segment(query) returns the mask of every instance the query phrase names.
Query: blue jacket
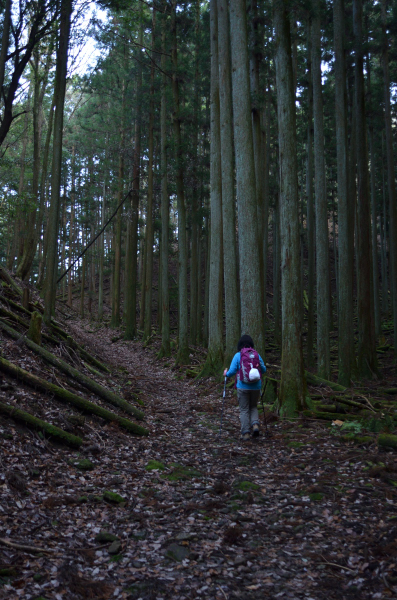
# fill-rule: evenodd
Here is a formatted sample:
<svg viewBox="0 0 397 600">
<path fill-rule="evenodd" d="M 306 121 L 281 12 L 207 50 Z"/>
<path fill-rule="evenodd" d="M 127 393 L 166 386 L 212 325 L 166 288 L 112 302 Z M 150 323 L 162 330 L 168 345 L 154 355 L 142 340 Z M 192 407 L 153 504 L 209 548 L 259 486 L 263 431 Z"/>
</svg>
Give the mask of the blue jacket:
<svg viewBox="0 0 397 600">
<path fill-rule="evenodd" d="M 226 374 L 227 378 L 237 373 L 240 369 L 240 352 L 237 352 L 234 356 L 231 363 L 230 367 Z M 237 379 L 237 389 L 256 390 L 260 390 L 262 385 L 261 380 L 251 383 L 245 383 Z M 263 375 L 266 371 L 266 367 L 260 355 L 259 355 L 260 368 Z"/>
</svg>

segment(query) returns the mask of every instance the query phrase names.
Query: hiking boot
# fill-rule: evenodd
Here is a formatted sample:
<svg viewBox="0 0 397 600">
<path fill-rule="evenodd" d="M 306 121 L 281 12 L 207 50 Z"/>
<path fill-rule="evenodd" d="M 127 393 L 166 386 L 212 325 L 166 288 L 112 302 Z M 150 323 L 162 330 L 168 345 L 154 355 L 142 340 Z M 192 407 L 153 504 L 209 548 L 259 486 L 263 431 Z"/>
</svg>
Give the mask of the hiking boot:
<svg viewBox="0 0 397 600">
<path fill-rule="evenodd" d="M 255 437 L 259 436 L 259 426 L 256 422 L 252 427 L 252 436 Z"/>
<path fill-rule="evenodd" d="M 242 435 L 242 440 L 244 441 L 248 441 L 250 438 L 250 434 L 248 433 L 246 433 Z"/>
</svg>

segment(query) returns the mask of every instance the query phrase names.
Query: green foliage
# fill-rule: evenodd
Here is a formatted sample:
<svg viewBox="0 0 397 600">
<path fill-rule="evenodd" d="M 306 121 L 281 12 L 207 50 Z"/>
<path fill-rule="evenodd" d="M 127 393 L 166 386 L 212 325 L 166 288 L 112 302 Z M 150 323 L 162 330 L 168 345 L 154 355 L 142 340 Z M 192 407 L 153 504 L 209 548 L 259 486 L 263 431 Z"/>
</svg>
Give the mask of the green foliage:
<svg viewBox="0 0 397 600">
<path fill-rule="evenodd" d="M 161 471 L 165 470 L 166 466 L 165 468 L 164 464 L 159 461 L 155 460 L 150 460 L 146 466 L 145 468 L 147 471 L 156 470 L 161 470 Z"/>
<path fill-rule="evenodd" d="M 249 481 L 243 481 L 235 484 L 236 488 L 242 491 L 259 490 L 260 486 L 259 485 Z"/>
</svg>

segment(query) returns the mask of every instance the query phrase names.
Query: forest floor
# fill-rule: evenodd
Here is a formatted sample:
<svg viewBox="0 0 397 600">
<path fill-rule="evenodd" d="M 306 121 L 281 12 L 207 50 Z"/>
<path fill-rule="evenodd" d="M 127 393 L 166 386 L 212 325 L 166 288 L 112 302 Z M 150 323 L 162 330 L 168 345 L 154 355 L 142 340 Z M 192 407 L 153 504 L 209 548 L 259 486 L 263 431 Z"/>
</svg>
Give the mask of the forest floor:
<svg viewBox="0 0 397 600">
<path fill-rule="evenodd" d="M 238 598 L 269 598 L 319 600 L 397 598 L 397 453 L 380 449 L 374 436 L 361 445 L 348 440 L 338 428 L 310 418 L 293 421 L 269 420 L 268 433 L 263 423 L 260 437 L 244 443 L 240 440 L 237 404 L 231 388 L 227 391 L 221 436 L 222 383 L 213 379 L 198 381 L 173 368 L 171 359 L 156 360 L 156 347 L 143 348 L 141 342 L 114 341 L 115 331 L 96 327 L 92 323 L 74 320 L 65 325 L 78 341 L 113 368 L 107 383 L 128 398 L 130 391 L 139 390 L 149 437 L 132 436 L 113 424 L 88 415 L 73 430 L 85 438 L 79 452 L 54 443 L 9 419 L 0 418 L 1 453 L 0 458 L 0 598 L 54 599 L 105 598 L 145 599 Z M 4 375 L 0 379 L 0 400 L 35 409 L 48 421 L 65 425 L 72 411 L 56 400 L 21 385 Z M 2 356 L 59 383 L 59 376 L 22 345 L 3 336 Z M 79 470 L 79 459 L 90 459 L 93 469 Z"/>
</svg>

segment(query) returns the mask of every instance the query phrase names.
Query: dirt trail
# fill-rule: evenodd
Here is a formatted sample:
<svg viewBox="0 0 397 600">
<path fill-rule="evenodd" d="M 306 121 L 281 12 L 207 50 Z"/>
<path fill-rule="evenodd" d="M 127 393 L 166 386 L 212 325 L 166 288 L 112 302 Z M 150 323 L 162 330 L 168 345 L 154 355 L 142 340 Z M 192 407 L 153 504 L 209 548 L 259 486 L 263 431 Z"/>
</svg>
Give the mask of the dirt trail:
<svg viewBox="0 0 397 600">
<path fill-rule="evenodd" d="M 24 499 L 24 514 L 13 507 L 8 509 L 8 537 L 42 547 L 44 543 L 53 553 L 33 557 L 22 568 L 24 587 L 17 588 L 15 580 L 0 587 L 0 598 L 137 598 L 148 599 L 175 598 L 279 598 L 317 600 L 380 599 L 397 596 L 397 496 L 392 477 L 378 479 L 372 470 L 379 464 L 388 465 L 391 475 L 395 466 L 394 454 L 378 454 L 376 448 L 351 447 L 320 424 L 309 422 L 271 424 L 271 437 L 262 436 L 244 444 L 239 439 L 238 407 L 229 390 L 221 439 L 218 435 L 222 400 L 222 386 L 213 382 L 197 383 L 191 380 L 178 380 L 179 372 L 170 370 L 171 361 L 155 361 L 153 350 L 143 350 L 141 344 L 119 341 L 111 344 L 112 331 L 105 330 L 95 333 L 78 330 L 78 324 L 71 327 L 78 339 L 114 367 L 114 377 L 126 392 L 141 389 L 149 438 L 132 437 L 111 424 L 96 430 L 86 421 L 91 444 L 84 452 L 94 463 L 94 470 L 80 473 L 67 460 L 78 453 L 55 447 L 47 457 L 39 456 L 40 476 L 29 482 L 29 499 Z M 112 548 L 100 541 L 101 531 L 117 535 Z M 105 490 L 120 495 L 121 504 L 104 501 Z M 2 463 L 12 464 L 9 448 Z M 22 560 L 16 551 L 8 560 Z"/>
</svg>

